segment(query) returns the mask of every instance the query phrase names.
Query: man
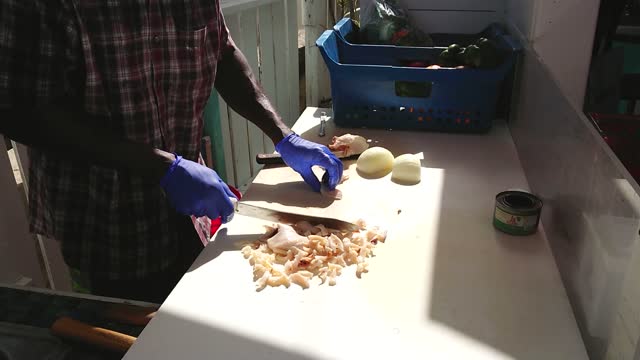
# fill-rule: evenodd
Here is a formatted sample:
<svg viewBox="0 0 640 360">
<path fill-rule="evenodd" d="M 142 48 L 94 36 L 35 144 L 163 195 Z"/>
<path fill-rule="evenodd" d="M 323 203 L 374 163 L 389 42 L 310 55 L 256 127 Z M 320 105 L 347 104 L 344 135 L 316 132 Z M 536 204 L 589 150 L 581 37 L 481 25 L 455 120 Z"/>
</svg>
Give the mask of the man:
<svg viewBox="0 0 640 360">
<path fill-rule="evenodd" d="M 71 269 L 74 281 L 95 294 L 158 302 L 162 302 L 199 253 L 202 246 L 195 234 L 189 215 L 226 219 L 233 211 L 231 191 L 214 171 L 198 163 L 204 106 L 214 87 L 234 110 L 257 125 L 273 142 L 286 163 L 299 173 L 315 192 L 320 190 L 320 184 L 310 167 L 317 164 L 327 170 L 329 188 L 334 189 L 342 175 L 342 163 L 324 146 L 301 139 L 284 124 L 257 83 L 246 60 L 229 35 L 217 0 L 3 0 L 0 6 L 0 133 L 30 146 L 30 223 L 32 231 L 60 240 L 65 261 Z"/>
</svg>

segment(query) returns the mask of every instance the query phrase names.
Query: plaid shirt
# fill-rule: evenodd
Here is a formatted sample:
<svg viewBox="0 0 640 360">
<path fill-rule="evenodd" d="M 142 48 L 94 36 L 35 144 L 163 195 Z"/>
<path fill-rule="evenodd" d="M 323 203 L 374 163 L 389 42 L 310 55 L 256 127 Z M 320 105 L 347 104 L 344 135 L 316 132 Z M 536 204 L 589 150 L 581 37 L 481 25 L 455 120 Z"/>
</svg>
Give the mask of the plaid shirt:
<svg viewBox="0 0 640 360">
<path fill-rule="evenodd" d="M 89 114 L 96 115 L 125 138 L 171 152 L 176 152 L 190 160 L 198 160 L 203 123 L 203 109 L 211 93 L 221 52 L 231 42 L 217 0 L 2 0 L 0 6 L 0 107 L 44 105 L 60 95 L 77 100 Z M 180 238 L 178 231 L 179 215 L 172 210 L 159 185 L 150 185 L 134 174 L 103 167 L 84 165 L 31 148 L 29 191 L 31 231 L 61 240 L 64 258 L 69 266 L 110 279 L 138 278 L 163 269 L 175 260 Z"/>
</svg>

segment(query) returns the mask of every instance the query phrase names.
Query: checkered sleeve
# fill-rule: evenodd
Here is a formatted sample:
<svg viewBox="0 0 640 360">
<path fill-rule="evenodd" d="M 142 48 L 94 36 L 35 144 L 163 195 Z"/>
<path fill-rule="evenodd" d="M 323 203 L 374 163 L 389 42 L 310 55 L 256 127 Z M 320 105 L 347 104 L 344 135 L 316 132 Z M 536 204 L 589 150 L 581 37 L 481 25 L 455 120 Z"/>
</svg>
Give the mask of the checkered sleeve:
<svg viewBox="0 0 640 360">
<path fill-rule="evenodd" d="M 66 95 L 73 86 L 70 74 L 77 59 L 73 44 L 77 36 L 70 9 L 62 1 L 50 0 L 31 1 L 17 0 L 1 0 L 0 5 L 0 107 L 30 108 L 51 102 L 56 97 Z"/>
</svg>

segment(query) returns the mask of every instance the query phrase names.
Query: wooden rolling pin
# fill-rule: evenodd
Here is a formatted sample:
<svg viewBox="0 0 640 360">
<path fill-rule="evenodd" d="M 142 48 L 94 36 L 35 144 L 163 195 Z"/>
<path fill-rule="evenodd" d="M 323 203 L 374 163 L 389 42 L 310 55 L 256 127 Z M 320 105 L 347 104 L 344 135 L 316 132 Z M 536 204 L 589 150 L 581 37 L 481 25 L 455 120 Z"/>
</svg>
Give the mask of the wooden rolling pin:
<svg viewBox="0 0 640 360">
<path fill-rule="evenodd" d="M 148 324 L 151 319 L 155 316 L 157 308 L 150 308 L 126 305 L 127 304 L 115 304 L 108 307 L 102 316 L 107 319 L 133 325 L 144 326 Z"/>
<path fill-rule="evenodd" d="M 101 347 L 105 349 L 125 354 L 137 339 L 135 337 L 110 330 L 90 325 L 73 319 L 69 317 L 61 317 L 54 322 L 51 328 L 53 334 L 61 337 Z"/>
</svg>

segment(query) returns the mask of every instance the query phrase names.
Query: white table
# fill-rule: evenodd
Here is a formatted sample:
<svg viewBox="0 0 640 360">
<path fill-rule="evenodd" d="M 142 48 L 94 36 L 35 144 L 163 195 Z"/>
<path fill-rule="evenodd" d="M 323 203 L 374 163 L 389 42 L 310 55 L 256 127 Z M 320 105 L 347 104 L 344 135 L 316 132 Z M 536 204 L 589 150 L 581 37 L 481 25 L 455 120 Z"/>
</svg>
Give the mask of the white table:
<svg viewBox="0 0 640 360">
<path fill-rule="evenodd" d="M 331 202 L 310 191 L 297 174 L 287 167 L 264 168 L 259 174 L 242 200 L 255 204 L 352 220 L 361 217 L 385 226 L 389 231 L 386 243 L 378 245 L 368 273 L 358 280 L 353 269 L 344 272 L 335 287 L 314 285 L 305 291 L 296 286 L 255 291 L 251 267 L 238 250 L 242 242 L 256 239 L 268 223 L 239 215 L 218 233 L 177 286 L 127 355 L 125 359 L 278 359 L 546 359 L 587 359 L 586 353 L 547 241 L 542 231 L 527 237 L 514 237 L 498 232 L 491 223 L 495 194 L 509 188 L 527 189 L 527 183 L 506 125 L 498 122 L 489 134 L 469 135 L 360 129 L 336 129 L 330 121 L 325 138 L 317 137 L 320 109 L 309 108 L 294 126 L 296 133 L 318 142 L 329 142 L 333 134 L 356 133 L 371 139 L 373 145 L 384 146 L 397 155 L 410 152 L 424 154 L 421 184 L 405 187 L 391 182 L 389 176 L 373 180 L 360 178 L 355 170 L 355 162 L 344 162 L 351 178 L 340 186 L 345 195 L 342 200 Z"/>
</svg>

